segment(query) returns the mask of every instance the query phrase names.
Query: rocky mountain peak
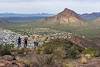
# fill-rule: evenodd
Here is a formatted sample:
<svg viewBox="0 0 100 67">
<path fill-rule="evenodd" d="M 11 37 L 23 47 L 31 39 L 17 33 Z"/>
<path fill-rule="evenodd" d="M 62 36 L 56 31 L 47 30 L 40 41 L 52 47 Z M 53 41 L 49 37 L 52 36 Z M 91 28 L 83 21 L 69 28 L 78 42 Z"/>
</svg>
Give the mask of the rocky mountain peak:
<svg viewBox="0 0 100 67">
<path fill-rule="evenodd" d="M 67 8 L 66 8 L 60 13 L 69 13 L 73 12 L 73 11 Z"/>
<path fill-rule="evenodd" d="M 56 16 L 60 16 L 68 18 L 72 17 L 76 17 L 76 18 L 81 20 L 80 16 L 75 12 L 73 10 L 66 8 Z"/>
<path fill-rule="evenodd" d="M 48 24 L 64 24 L 74 26 L 72 25 L 77 26 L 84 25 L 83 21 L 79 15 L 77 13 L 70 9 L 66 8 L 64 10 L 56 15 L 52 16 L 47 18 L 46 21 Z"/>
</svg>

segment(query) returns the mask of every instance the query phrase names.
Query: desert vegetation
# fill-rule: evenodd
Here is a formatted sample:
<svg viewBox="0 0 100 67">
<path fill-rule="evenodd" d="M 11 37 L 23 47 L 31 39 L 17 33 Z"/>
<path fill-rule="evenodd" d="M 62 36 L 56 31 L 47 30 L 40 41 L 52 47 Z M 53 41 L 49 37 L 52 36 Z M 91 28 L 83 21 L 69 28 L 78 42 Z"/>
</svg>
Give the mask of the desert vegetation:
<svg viewBox="0 0 100 67">
<path fill-rule="evenodd" d="M 81 64 L 81 62 L 84 63 L 82 62 L 86 63 L 84 62 L 88 63 L 86 61 L 90 59 L 95 58 L 97 57 L 96 53 L 97 51 L 95 49 L 91 48 L 84 48 L 80 47 L 76 44 L 72 43 L 72 42 L 65 39 L 66 40 L 62 39 L 57 39 L 53 40 L 49 41 L 51 42 L 46 43 L 41 46 L 34 48 L 28 49 L 30 48 L 17 48 L 13 46 L 15 45 L 11 44 L 0 45 L 0 53 L 1 57 L 5 57 L 5 55 L 6 55 L 8 59 L 10 55 L 13 59 L 9 61 L 9 62 L 13 63 L 14 59 L 16 61 L 16 65 L 23 65 L 23 67 L 27 67 L 25 66 L 31 67 L 35 67 L 33 66 L 38 67 L 72 67 L 70 66 L 75 67 L 76 64 L 75 63 L 71 63 L 73 62 L 71 61 L 76 62 L 79 64 Z M 85 62 L 83 61 L 80 61 L 80 63 L 78 63 L 78 59 L 79 61 L 83 56 L 81 55 L 84 55 L 84 58 L 87 58 Z M 8 61 L 7 59 L 6 61 Z"/>
</svg>

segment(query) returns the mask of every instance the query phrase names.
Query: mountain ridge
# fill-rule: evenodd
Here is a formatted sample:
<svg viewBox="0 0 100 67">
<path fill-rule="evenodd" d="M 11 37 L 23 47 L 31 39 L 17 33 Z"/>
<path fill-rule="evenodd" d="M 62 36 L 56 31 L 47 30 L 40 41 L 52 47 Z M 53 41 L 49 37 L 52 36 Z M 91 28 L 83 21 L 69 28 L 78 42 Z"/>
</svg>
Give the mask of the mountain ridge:
<svg viewBox="0 0 100 67">
<path fill-rule="evenodd" d="M 85 20 L 94 20 L 100 17 L 100 12 L 92 12 L 94 13 L 90 13 L 80 14 L 80 16 Z"/>
</svg>

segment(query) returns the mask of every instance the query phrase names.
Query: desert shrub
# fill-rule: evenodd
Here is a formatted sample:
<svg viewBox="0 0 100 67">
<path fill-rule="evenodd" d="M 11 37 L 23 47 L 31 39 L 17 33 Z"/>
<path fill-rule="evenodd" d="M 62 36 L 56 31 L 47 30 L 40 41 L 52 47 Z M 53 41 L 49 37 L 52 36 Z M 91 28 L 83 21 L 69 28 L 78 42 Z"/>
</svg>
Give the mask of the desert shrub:
<svg viewBox="0 0 100 67">
<path fill-rule="evenodd" d="M 53 40 L 51 42 L 47 43 L 46 43 L 41 47 L 38 48 L 38 52 L 42 52 L 44 54 L 54 54 L 56 58 L 78 58 L 83 49 L 82 49 L 75 44 L 74 44 L 71 42 L 67 40 L 61 39 L 57 39 Z"/>
<path fill-rule="evenodd" d="M 14 44 L 1 44 L 0 47 L 0 55 L 11 55 L 11 49 L 14 48 Z"/>
<path fill-rule="evenodd" d="M 63 47 L 59 47 L 53 51 L 55 52 L 53 53 L 56 59 L 60 59 L 60 60 L 64 58 L 65 56 L 65 51 Z"/>
<path fill-rule="evenodd" d="M 87 48 L 82 52 L 86 55 L 90 55 L 90 57 L 96 57 L 97 56 L 97 52 L 98 52 L 96 49 L 92 48 Z"/>
<path fill-rule="evenodd" d="M 74 46 L 72 46 L 68 49 L 66 51 L 66 58 L 72 58 L 73 59 L 78 58 L 81 52 L 80 51 L 78 48 L 79 47 L 77 47 L 73 45 Z"/>
<path fill-rule="evenodd" d="M 37 48 L 38 51 L 36 52 L 42 52 L 44 54 L 52 54 L 56 48 L 58 48 L 60 46 L 60 42 L 52 41 L 51 42 L 43 44 L 42 46 Z"/>
<path fill-rule="evenodd" d="M 42 54 L 44 55 L 40 55 L 36 56 L 38 63 L 40 67 L 53 67 L 53 65 L 55 65 L 54 59 L 54 55 L 52 54 Z"/>
<path fill-rule="evenodd" d="M 17 54 L 24 54 L 25 50 L 24 48 L 20 48 L 22 49 L 17 49 Z"/>
<path fill-rule="evenodd" d="M 39 47 L 35 49 L 35 51 L 37 54 L 41 54 L 42 53 L 42 49 L 43 48 Z"/>
<path fill-rule="evenodd" d="M 65 58 L 68 58 L 75 59 L 79 57 L 80 57 L 80 55 L 83 50 L 84 49 L 80 47 L 70 41 L 67 41 L 66 45 L 65 43 L 64 45 L 65 55 L 66 53 Z"/>
<path fill-rule="evenodd" d="M 31 53 L 30 49 L 26 48 L 19 48 L 21 49 L 16 49 L 15 52 L 16 53 L 20 55 L 24 55 L 29 53 L 30 51 Z"/>
<path fill-rule="evenodd" d="M 55 47 L 52 46 L 52 44 L 46 44 L 46 46 L 43 46 L 43 53 L 46 54 L 52 54 L 54 50 Z"/>
<path fill-rule="evenodd" d="M 65 67 L 75 67 L 75 64 L 71 63 L 68 63 L 63 66 Z"/>
</svg>

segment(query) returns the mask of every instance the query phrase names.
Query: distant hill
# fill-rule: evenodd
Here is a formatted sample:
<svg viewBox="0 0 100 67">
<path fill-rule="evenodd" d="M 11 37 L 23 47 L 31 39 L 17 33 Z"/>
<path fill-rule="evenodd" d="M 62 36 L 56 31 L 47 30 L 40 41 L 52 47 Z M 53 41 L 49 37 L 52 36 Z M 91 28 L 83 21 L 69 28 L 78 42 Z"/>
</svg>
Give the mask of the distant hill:
<svg viewBox="0 0 100 67">
<path fill-rule="evenodd" d="M 43 13 L 31 14 L 24 14 L 12 13 L 0 13 L 0 17 L 27 17 L 40 16 L 52 16 L 54 14 Z"/>
<path fill-rule="evenodd" d="M 95 12 L 93 13 L 89 13 L 91 14 L 85 13 L 87 14 L 81 14 L 80 16 L 85 20 L 94 20 L 98 18 L 99 16 L 100 18 L 100 12 Z"/>
<path fill-rule="evenodd" d="M 56 15 L 52 14 L 45 13 L 31 14 L 24 14 L 10 13 L 0 13 L 0 19 L 6 20 L 12 23 L 17 22 L 17 23 L 20 22 L 33 22 L 34 20 L 45 19 L 46 17 L 46 19 L 51 21 L 50 18 L 51 20 L 52 18 L 52 22 L 58 21 L 56 22 L 66 23 L 64 22 L 71 20 L 69 21 L 71 22 L 79 21 L 86 20 L 94 20 L 98 18 L 99 16 L 100 18 L 100 12 L 96 12 L 89 14 L 88 13 L 84 14 L 78 14 L 72 10 L 66 8 L 65 10 Z M 70 19 L 68 20 L 68 17 L 70 17 Z M 66 17 L 67 19 L 65 19 Z"/>
<path fill-rule="evenodd" d="M 0 27 L 2 27 L 2 28 L 7 26 L 9 23 L 9 21 L 4 19 L 0 19 Z"/>
<path fill-rule="evenodd" d="M 8 21 L 13 23 L 14 22 L 18 22 L 16 23 L 21 22 L 32 22 L 32 21 L 44 18 L 51 16 L 53 15 L 51 14 L 44 13 L 40 14 L 22 14 L 8 13 L 0 13 L 0 19 L 8 20 Z"/>
<path fill-rule="evenodd" d="M 49 24 L 61 24 L 74 25 L 78 25 L 79 26 L 84 24 L 82 18 L 75 12 L 74 11 L 67 8 L 66 8 L 61 12 L 57 14 L 57 15 L 46 18 L 46 22 Z"/>
</svg>

